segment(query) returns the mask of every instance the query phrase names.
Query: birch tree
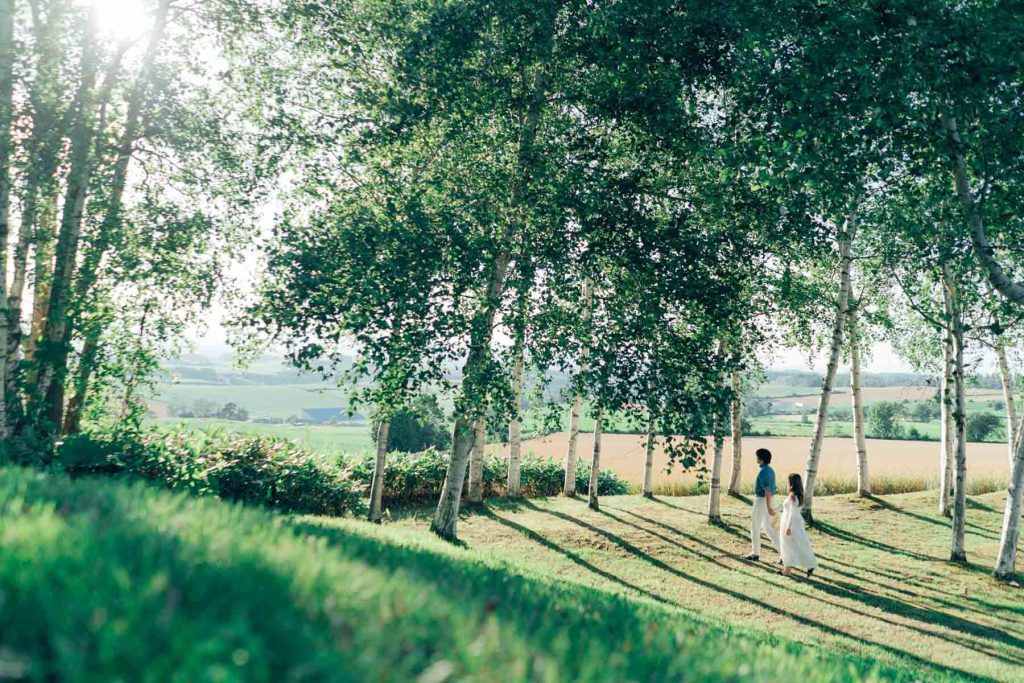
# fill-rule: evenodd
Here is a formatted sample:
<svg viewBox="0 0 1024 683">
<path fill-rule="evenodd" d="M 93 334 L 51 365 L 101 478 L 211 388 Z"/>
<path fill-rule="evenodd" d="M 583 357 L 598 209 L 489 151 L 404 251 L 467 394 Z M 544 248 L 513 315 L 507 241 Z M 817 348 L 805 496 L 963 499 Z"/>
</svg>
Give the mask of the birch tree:
<svg viewBox="0 0 1024 683">
<path fill-rule="evenodd" d="M 802 509 L 804 515 L 809 521 L 813 521 L 813 493 L 828 414 L 829 405 L 842 349 L 844 327 L 848 313 L 850 286 L 851 252 L 852 242 L 856 233 L 856 218 L 855 209 L 851 209 L 844 225 L 839 229 L 837 238 L 839 267 L 839 283 L 828 364 L 823 378 L 815 426 L 805 470 L 805 497 Z"/>
<path fill-rule="evenodd" d="M 852 308 L 849 315 L 848 332 L 850 343 L 850 363 L 852 404 L 854 439 L 856 455 L 858 493 L 863 496 L 871 495 L 871 490 L 864 425 L 865 415 L 861 385 L 861 351 L 856 308 Z"/>
<path fill-rule="evenodd" d="M 731 411 L 731 471 L 728 489 L 730 494 L 738 495 L 740 491 L 742 460 L 742 381 L 740 369 L 734 369 L 731 374 L 731 386 L 732 390 Z"/>
</svg>

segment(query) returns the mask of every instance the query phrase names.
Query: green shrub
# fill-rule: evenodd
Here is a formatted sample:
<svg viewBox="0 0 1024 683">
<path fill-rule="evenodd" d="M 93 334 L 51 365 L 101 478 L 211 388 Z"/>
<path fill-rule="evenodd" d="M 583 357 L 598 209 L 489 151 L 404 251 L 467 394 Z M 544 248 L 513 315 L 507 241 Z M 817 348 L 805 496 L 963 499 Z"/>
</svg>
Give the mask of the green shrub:
<svg viewBox="0 0 1024 683">
<path fill-rule="evenodd" d="M 967 441 L 980 442 L 984 441 L 1001 426 L 1002 422 L 999 416 L 988 412 L 983 412 L 968 416 L 966 428 Z"/>
<path fill-rule="evenodd" d="M 238 434 L 200 435 L 185 432 L 160 431 L 137 435 L 125 435 L 106 433 L 73 436 L 58 446 L 58 461 L 70 472 L 130 473 L 151 480 L 162 482 L 170 488 L 186 490 L 196 494 L 213 494 L 229 500 L 262 504 L 292 512 L 333 515 L 362 512 L 362 488 L 344 470 L 320 464 L 315 458 L 288 441 L 271 437 Z"/>
<path fill-rule="evenodd" d="M 386 505 L 435 503 L 441 491 L 448 464 L 448 455 L 432 448 L 419 453 L 391 453 L 388 457 L 383 498 Z M 564 480 L 564 470 L 562 464 L 528 454 L 521 462 L 521 484 L 524 497 L 536 497 L 557 495 L 561 492 Z M 485 455 L 483 473 L 484 497 L 502 496 L 506 486 L 507 466 L 504 456 Z M 363 456 L 353 461 L 342 455 L 341 462 L 354 480 L 367 487 L 371 483 L 374 461 L 372 456 Z M 628 493 L 628 485 L 611 470 L 600 470 L 598 486 L 599 495 L 622 495 Z M 584 494 L 589 493 L 590 464 L 582 461 L 577 463 L 577 490 Z"/>
</svg>

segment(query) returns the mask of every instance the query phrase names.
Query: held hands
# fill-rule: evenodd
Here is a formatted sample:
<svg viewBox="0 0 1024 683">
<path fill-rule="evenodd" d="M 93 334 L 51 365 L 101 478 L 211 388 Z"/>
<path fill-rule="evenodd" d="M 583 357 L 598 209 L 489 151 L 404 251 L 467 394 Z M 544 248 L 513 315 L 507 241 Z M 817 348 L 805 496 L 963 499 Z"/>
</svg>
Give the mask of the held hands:
<svg viewBox="0 0 1024 683">
<path fill-rule="evenodd" d="M 769 505 L 767 507 L 768 514 L 772 517 L 776 517 L 777 513 L 773 506 Z"/>
</svg>

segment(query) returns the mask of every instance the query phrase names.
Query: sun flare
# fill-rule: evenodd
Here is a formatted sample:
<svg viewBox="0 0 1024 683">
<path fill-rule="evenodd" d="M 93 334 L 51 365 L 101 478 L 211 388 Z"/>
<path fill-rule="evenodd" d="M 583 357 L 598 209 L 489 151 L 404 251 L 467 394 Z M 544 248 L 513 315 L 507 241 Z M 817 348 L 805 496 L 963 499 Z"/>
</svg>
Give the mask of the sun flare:
<svg viewBox="0 0 1024 683">
<path fill-rule="evenodd" d="M 131 41 L 143 35 L 148 30 L 151 20 L 149 3 L 144 0 L 91 0 L 91 4 L 96 10 L 96 21 L 100 32 L 106 36 L 121 41 Z"/>
</svg>

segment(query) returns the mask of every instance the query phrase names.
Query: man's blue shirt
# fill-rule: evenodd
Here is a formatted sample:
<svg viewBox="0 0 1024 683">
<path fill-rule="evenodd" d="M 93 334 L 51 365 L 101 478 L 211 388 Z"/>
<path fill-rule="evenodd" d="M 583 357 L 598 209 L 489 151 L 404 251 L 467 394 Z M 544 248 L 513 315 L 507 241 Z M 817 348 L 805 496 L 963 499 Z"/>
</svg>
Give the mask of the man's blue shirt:
<svg viewBox="0 0 1024 683">
<path fill-rule="evenodd" d="M 760 469 L 755 482 L 755 493 L 756 497 L 765 497 L 767 493 L 775 494 L 776 490 L 776 483 L 775 474 L 772 468 L 766 464 L 761 464 Z"/>
</svg>

